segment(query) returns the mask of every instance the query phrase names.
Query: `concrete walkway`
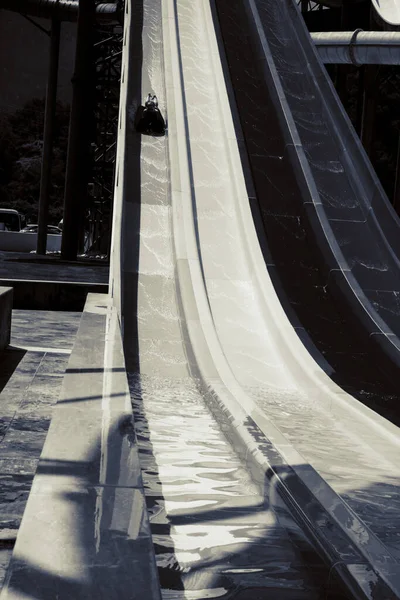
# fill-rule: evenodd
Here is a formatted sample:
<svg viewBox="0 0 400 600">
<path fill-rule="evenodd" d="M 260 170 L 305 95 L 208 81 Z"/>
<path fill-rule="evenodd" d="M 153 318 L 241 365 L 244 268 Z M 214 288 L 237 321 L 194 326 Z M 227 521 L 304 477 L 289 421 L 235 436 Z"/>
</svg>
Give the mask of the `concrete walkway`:
<svg viewBox="0 0 400 600">
<path fill-rule="evenodd" d="M 73 312 L 31 311 L 13 310 L 11 345 L 0 357 L 1 374 L 0 379 L 0 402 L 1 408 L 0 431 L 0 587 L 2 586 L 18 530 L 50 422 L 54 405 L 58 399 L 64 374 L 79 324 L 81 313 Z"/>
</svg>

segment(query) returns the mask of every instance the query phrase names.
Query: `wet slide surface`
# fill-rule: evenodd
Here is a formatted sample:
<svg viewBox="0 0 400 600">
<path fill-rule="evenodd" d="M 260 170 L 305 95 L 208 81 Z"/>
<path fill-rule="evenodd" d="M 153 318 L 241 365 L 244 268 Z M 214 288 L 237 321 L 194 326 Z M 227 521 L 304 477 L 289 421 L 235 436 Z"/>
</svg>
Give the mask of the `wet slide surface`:
<svg viewBox="0 0 400 600">
<path fill-rule="evenodd" d="M 265 496 L 260 494 L 240 460 L 225 438 L 221 428 L 230 424 L 217 423 L 200 397 L 194 382 L 190 379 L 171 380 L 131 375 L 130 382 L 142 473 L 163 599 L 168 600 L 202 600 L 216 598 L 243 600 L 259 600 L 269 597 L 279 600 L 310 600 L 323 598 L 345 600 L 345 596 L 315 552 L 304 537 L 283 503 L 272 506 L 266 499 L 271 496 L 271 490 L 265 489 Z"/>
<path fill-rule="evenodd" d="M 219 25 L 228 64 L 227 74 L 232 83 L 232 93 L 238 112 L 238 120 L 244 136 L 246 151 L 242 153 L 244 167 L 249 164 L 254 189 L 249 185 L 249 201 L 252 206 L 267 269 L 288 317 L 306 346 L 339 386 L 367 406 L 399 425 L 398 409 L 399 397 L 398 389 L 378 370 L 373 350 L 361 334 L 351 314 L 331 293 L 329 282 L 323 274 L 323 266 L 317 260 L 318 253 L 311 243 L 301 197 L 268 88 L 258 67 L 260 63 L 252 49 L 246 14 L 239 3 L 216 0 L 215 18 Z M 396 557 L 400 557 L 400 539 L 398 533 L 398 519 L 400 504 L 399 473 L 395 464 L 398 448 L 382 451 L 380 456 L 370 454 L 371 447 L 383 447 L 383 438 L 377 438 L 368 450 L 360 441 L 360 437 L 346 433 L 347 424 L 330 415 L 323 402 L 323 391 L 312 397 L 299 390 L 290 394 L 282 394 L 247 385 L 246 390 L 297 449 L 391 550 Z M 288 43 L 279 37 L 279 27 L 275 22 L 276 30 L 269 33 L 268 40 L 274 50 Z M 324 189 L 330 185 L 333 193 L 341 195 L 335 181 L 335 174 L 321 171 L 320 176 L 325 176 Z M 289 79 L 298 75 L 282 62 L 278 62 L 281 74 Z M 312 115 L 314 135 L 318 133 L 317 115 Z M 301 106 L 309 100 L 301 93 L 298 98 Z M 318 353 L 309 345 L 310 338 Z"/>
<path fill-rule="evenodd" d="M 257 489 L 238 456 L 229 444 L 222 431 L 230 424 L 215 421 L 190 373 L 187 342 L 183 333 L 185 325 L 178 299 L 170 182 L 171 170 L 177 167 L 168 163 L 168 138 L 149 138 L 136 136 L 129 149 L 129 193 L 123 222 L 124 322 L 125 347 L 146 498 L 163 598 L 169 600 L 219 598 L 242 600 L 256 600 L 270 596 L 279 599 L 345 599 L 329 569 L 322 562 L 272 489 Z M 206 188 L 212 161 L 202 159 L 200 146 L 209 144 L 209 132 L 215 124 L 207 117 L 210 96 L 216 103 L 202 23 L 201 3 L 170 2 L 177 15 L 185 92 L 194 94 L 198 101 L 189 104 L 187 118 L 190 131 L 200 121 L 205 123 L 200 137 L 194 177 L 204 198 L 209 197 L 210 212 L 203 215 L 201 236 L 210 230 L 210 218 L 216 217 L 214 201 L 218 194 L 218 177 Z M 137 103 L 150 92 L 157 94 L 162 112 L 172 113 L 174 106 L 166 106 L 163 72 L 162 22 L 165 28 L 169 20 L 162 21 L 162 7 L 159 1 L 145 0 L 143 12 L 136 4 L 131 35 L 138 43 L 133 55 L 142 67 L 138 85 Z M 204 253 L 211 259 L 215 254 L 213 246 L 204 244 Z M 214 240 L 219 243 L 221 234 L 216 228 Z M 222 216 L 233 211 L 227 207 L 221 211 Z M 214 267 L 224 269 L 223 263 Z M 216 152 L 224 151 L 217 145 Z"/>
</svg>

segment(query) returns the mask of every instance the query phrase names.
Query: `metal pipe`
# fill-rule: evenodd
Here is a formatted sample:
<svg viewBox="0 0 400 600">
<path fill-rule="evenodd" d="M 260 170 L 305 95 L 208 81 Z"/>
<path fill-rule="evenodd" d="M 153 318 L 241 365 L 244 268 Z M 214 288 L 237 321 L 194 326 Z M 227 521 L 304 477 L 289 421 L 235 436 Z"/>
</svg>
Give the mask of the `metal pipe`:
<svg viewBox="0 0 400 600">
<path fill-rule="evenodd" d="M 53 147 L 53 141 L 57 91 L 58 71 L 61 23 L 57 19 L 52 19 L 50 43 L 50 49 L 49 68 L 46 95 L 45 116 L 41 173 L 37 240 L 37 254 L 46 254 L 48 215 L 51 175 Z"/>
<path fill-rule="evenodd" d="M 345 31 L 339 32 L 315 32 L 310 34 L 313 41 L 317 49 L 322 62 L 326 64 L 357 64 L 355 65 L 372 64 L 397 65 L 400 64 L 400 32 L 384 31 L 362 31 L 358 30 L 354 32 Z"/>
<path fill-rule="evenodd" d="M 399 216 L 400 216 L 400 136 L 399 134 L 398 143 L 397 154 L 396 167 L 395 184 L 393 198 L 393 206 Z"/>
<path fill-rule="evenodd" d="M 52 18 L 63 21 L 77 22 L 78 15 L 79 1 L 73 0 L 0 0 L 0 9 L 16 12 L 39 18 Z M 114 2 L 106 3 L 96 5 L 96 20 L 101 21 L 108 22 L 112 21 L 119 22 L 119 15 L 121 8 L 118 3 Z"/>
</svg>

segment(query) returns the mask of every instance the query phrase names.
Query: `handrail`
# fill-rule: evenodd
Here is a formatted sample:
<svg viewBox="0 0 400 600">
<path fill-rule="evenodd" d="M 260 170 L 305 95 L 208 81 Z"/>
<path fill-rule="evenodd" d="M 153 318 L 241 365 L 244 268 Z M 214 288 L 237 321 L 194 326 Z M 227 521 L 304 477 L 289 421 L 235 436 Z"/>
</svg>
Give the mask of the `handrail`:
<svg viewBox="0 0 400 600">
<path fill-rule="evenodd" d="M 318 51 L 318 55 L 324 64 L 355 64 L 358 66 L 364 64 L 373 64 L 396 65 L 400 64 L 400 32 L 376 31 L 378 32 L 357 30 L 354 32 L 314 32 L 310 33 L 312 39 Z"/>
</svg>

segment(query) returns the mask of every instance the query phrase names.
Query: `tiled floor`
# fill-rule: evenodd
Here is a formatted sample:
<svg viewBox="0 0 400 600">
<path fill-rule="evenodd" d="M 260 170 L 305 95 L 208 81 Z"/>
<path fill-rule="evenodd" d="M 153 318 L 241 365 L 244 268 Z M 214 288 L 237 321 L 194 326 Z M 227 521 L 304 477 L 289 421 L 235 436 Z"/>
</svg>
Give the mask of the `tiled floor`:
<svg viewBox="0 0 400 600">
<path fill-rule="evenodd" d="M 65 371 L 81 317 L 81 313 L 63 312 L 13 310 L 11 348 L 0 354 L 0 535 L 0 588 L 4 579 L 33 478 L 50 423 L 53 406 L 58 399 Z"/>
<path fill-rule="evenodd" d="M 81 313 L 76 312 L 13 310 L 12 325 L 11 346 L 16 347 L 21 347 L 65 350 L 71 350 L 79 324 Z M 58 360 L 55 356 L 52 361 L 55 368 Z"/>
</svg>

